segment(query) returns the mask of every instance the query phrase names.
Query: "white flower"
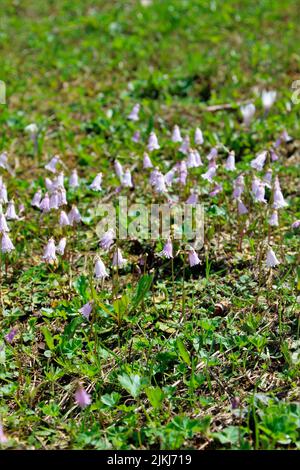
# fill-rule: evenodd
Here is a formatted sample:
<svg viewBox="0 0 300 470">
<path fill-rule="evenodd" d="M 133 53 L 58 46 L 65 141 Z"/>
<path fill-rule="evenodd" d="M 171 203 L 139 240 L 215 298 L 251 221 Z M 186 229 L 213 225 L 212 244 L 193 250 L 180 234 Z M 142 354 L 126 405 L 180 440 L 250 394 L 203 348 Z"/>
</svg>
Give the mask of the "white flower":
<svg viewBox="0 0 300 470">
<path fill-rule="evenodd" d="M 264 90 L 261 95 L 262 101 L 263 106 L 266 111 L 269 111 L 276 99 L 277 94 L 276 91 L 268 91 Z"/>
<path fill-rule="evenodd" d="M 267 253 L 266 262 L 267 267 L 271 268 L 276 266 L 280 263 L 276 256 L 274 252 L 270 247 Z"/>
</svg>

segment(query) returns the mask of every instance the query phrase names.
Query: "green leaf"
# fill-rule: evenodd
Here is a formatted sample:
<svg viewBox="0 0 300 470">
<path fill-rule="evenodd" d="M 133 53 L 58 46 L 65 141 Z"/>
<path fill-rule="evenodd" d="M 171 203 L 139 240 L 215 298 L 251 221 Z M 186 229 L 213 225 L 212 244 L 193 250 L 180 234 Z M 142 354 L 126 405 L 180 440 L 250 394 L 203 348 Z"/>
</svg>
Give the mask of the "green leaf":
<svg viewBox="0 0 300 470">
<path fill-rule="evenodd" d="M 141 377 L 140 376 L 136 374 L 132 375 L 123 374 L 118 376 L 118 379 L 121 385 L 130 393 L 133 398 L 137 398 L 140 393 L 142 385 Z"/>
<path fill-rule="evenodd" d="M 55 349 L 54 342 L 53 338 L 49 330 L 46 326 L 42 327 L 41 329 L 45 339 L 45 341 L 47 345 L 50 350 L 54 350 Z"/>
<path fill-rule="evenodd" d="M 151 287 L 153 279 L 153 275 L 144 274 L 140 279 L 137 286 L 136 292 L 133 298 L 132 303 L 133 307 L 136 308 L 145 297 L 146 295 L 149 291 Z"/>
<path fill-rule="evenodd" d="M 121 397 L 121 395 L 120 394 L 116 392 L 112 392 L 111 394 L 106 394 L 102 396 L 101 397 L 101 401 L 106 405 L 112 408 L 113 407 L 117 405 Z"/>
<path fill-rule="evenodd" d="M 145 389 L 146 394 L 153 408 L 158 409 L 161 407 L 164 397 L 165 396 L 164 393 L 160 387 L 149 387 Z"/>
<path fill-rule="evenodd" d="M 191 365 L 191 362 L 189 354 L 184 345 L 181 339 L 178 338 L 176 341 L 177 348 L 179 353 L 179 355 L 184 362 L 189 366 Z"/>
</svg>

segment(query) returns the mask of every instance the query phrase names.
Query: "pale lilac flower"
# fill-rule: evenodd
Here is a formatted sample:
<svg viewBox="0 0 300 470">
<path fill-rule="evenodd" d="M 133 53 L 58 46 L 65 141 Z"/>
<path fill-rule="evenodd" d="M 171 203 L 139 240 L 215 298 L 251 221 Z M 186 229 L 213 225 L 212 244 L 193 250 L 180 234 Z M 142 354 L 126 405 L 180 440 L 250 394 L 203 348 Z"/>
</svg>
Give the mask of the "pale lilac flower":
<svg viewBox="0 0 300 470">
<path fill-rule="evenodd" d="M 54 188 L 54 183 L 50 178 L 46 177 L 45 180 L 45 184 L 47 191 L 52 192 Z"/>
<path fill-rule="evenodd" d="M 54 184 L 54 188 L 56 188 L 60 187 L 64 188 L 64 172 L 60 172 L 55 180 Z"/>
<path fill-rule="evenodd" d="M 90 184 L 89 188 L 94 191 L 101 191 L 102 189 L 101 185 L 102 181 L 102 173 L 98 173 L 91 184 Z"/>
<path fill-rule="evenodd" d="M 69 180 L 69 187 L 74 188 L 74 189 L 79 187 L 79 181 L 77 169 L 74 169 L 71 174 Z"/>
<path fill-rule="evenodd" d="M 0 215 L 0 233 L 2 233 L 9 232 L 10 230 L 7 224 L 5 215 L 2 212 Z"/>
<path fill-rule="evenodd" d="M 114 164 L 115 172 L 118 178 L 121 180 L 123 175 L 123 168 L 121 164 L 118 160 L 115 160 Z"/>
<path fill-rule="evenodd" d="M 166 173 L 164 177 L 165 181 L 165 183 L 168 187 L 172 186 L 173 181 L 175 176 L 175 174 L 177 170 L 175 167 L 173 167 Z"/>
<path fill-rule="evenodd" d="M 4 443 L 8 442 L 8 439 L 5 434 L 3 430 L 3 427 L 1 423 L 0 424 L 0 444 L 4 444 Z"/>
<path fill-rule="evenodd" d="M 211 158 L 213 159 L 209 160 L 208 169 L 215 168 L 213 169 L 217 169 L 218 165 L 217 166 L 216 160 L 215 158 Z"/>
<path fill-rule="evenodd" d="M 188 153 L 187 162 L 187 167 L 190 168 L 194 168 L 198 166 L 196 161 L 194 152 L 191 148 Z"/>
<path fill-rule="evenodd" d="M 207 158 L 210 162 L 211 160 L 215 161 L 218 155 L 218 151 L 216 147 L 213 147 L 210 151 L 208 155 L 207 154 Z"/>
<path fill-rule="evenodd" d="M 31 206 L 35 207 L 40 208 L 40 205 L 42 197 L 42 190 L 40 189 L 34 194 L 33 198 L 31 202 Z"/>
<path fill-rule="evenodd" d="M 267 267 L 270 268 L 277 266 L 280 263 L 276 256 L 274 252 L 270 247 L 267 253 L 266 262 Z"/>
<path fill-rule="evenodd" d="M 156 181 L 158 174 L 161 172 L 157 169 L 159 168 L 154 168 L 150 174 L 149 178 L 149 182 L 151 186 L 154 186 L 156 183 Z"/>
<path fill-rule="evenodd" d="M 132 109 L 132 110 L 128 116 L 128 120 L 137 121 L 139 120 L 139 118 L 140 104 L 136 104 Z"/>
<path fill-rule="evenodd" d="M 153 166 L 153 165 L 149 156 L 145 151 L 143 158 L 143 168 L 145 169 L 152 168 Z"/>
<path fill-rule="evenodd" d="M 277 226 L 279 225 L 278 218 L 278 213 L 276 209 L 272 212 L 270 219 L 269 220 L 269 225 L 272 226 Z"/>
<path fill-rule="evenodd" d="M 156 180 L 154 186 L 155 191 L 159 193 L 166 193 L 167 191 L 167 189 L 165 183 L 164 175 L 160 172 L 157 175 Z"/>
<path fill-rule="evenodd" d="M 43 261 L 44 259 L 47 263 L 51 264 L 57 261 L 56 252 L 56 248 L 55 243 L 53 238 L 50 238 L 44 250 Z"/>
<path fill-rule="evenodd" d="M 202 178 L 210 182 L 214 181 L 213 180 L 213 178 L 216 174 L 216 168 L 214 167 L 212 167 L 208 169 L 207 172 L 201 175 Z"/>
<path fill-rule="evenodd" d="M 103 279 L 109 276 L 108 275 L 108 274 L 104 264 L 100 258 L 98 257 L 97 257 L 95 262 L 94 273 L 96 279 Z"/>
<path fill-rule="evenodd" d="M 284 130 L 281 135 L 281 139 L 286 143 L 287 143 L 293 140 L 293 138 L 288 134 L 286 130 Z"/>
<path fill-rule="evenodd" d="M 6 185 L 1 180 L 0 183 L 0 203 L 2 203 L 6 204 L 8 201 Z"/>
<path fill-rule="evenodd" d="M 196 265 L 200 264 L 200 260 L 197 254 L 193 248 L 192 247 L 189 251 L 189 261 L 190 267 L 192 267 Z"/>
<path fill-rule="evenodd" d="M 112 266 L 118 267 L 121 268 L 127 263 L 127 260 L 123 258 L 121 250 L 118 247 L 117 249 L 114 253 L 113 257 Z"/>
<path fill-rule="evenodd" d="M 75 205 L 73 205 L 70 212 L 69 211 L 68 217 L 70 224 L 73 225 L 74 223 L 78 223 L 81 222 L 82 218 L 80 213 L 78 209 Z"/>
<path fill-rule="evenodd" d="M 175 125 L 173 129 L 172 136 L 171 138 L 172 142 L 176 143 L 178 142 L 182 142 L 182 139 L 179 126 L 177 125 Z"/>
<path fill-rule="evenodd" d="M 288 205 L 284 199 L 281 189 L 279 181 L 278 176 L 276 176 L 274 185 L 273 202 L 273 208 L 278 209 L 286 207 Z"/>
<path fill-rule="evenodd" d="M 60 214 L 59 223 L 60 227 L 69 226 L 71 225 L 69 220 L 68 216 L 65 211 L 61 211 Z"/>
<path fill-rule="evenodd" d="M 67 239 L 66 238 L 62 238 L 59 242 L 56 250 L 57 252 L 58 253 L 63 256 L 64 254 Z"/>
<path fill-rule="evenodd" d="M 275 151 L 272 149 L 270 151 L 271 161 L 273 162 L 278 160 L 279 158 Z"/>
<path fill-rule="evenodd" d="M 132 141 L 136 143 L 138 143 L 140 140 L 140 131 L 138 130 L 136 131 L 135 131 L 132 137 Z"/>
<path fill-rule="evenodd" d="M 59 187 L 57 191 L 58 203 L 58 207 L 60 207 L 66 205 L 67 205 L 66 191 L 64 187 Z"/>
<path fill-rule="evenodd" d="M 2 236 L 1 247 L 2 254 L 3 253 L 9 253 L 13 250 L 15 249 L 15 248 L 8 235 L 5 231 Z"/>
<path fill-rule="evenodd" d="M 239 175 L 234 182 L 233 198 L 236 199 L 240 198 L 244 190 L 245 186 L 244 180 L 244 176 L 243 175 Z"/>
<path fill-rule="evenodd" d="M 256 109 L 253 103 L 248 103 L 250 104 L 242 105 L 240 108 L 240 109 L 243 119 L 244 124 L 247 126 L 251 123 L 255 114 Z"/>
<path fill-rule="evenodd" d="M 158 141 L 155 132 L 152 131 L 150 134 L 148 142 L 148 146 L 147 147 L 149 152 L 152 152 L 154 150 L 158 150 L 160 147 L 158 143 Z"/>
<path fill-rule="evenodd" d="M 195 206 L 198 202 L 198 196 L 197 192 L 193 191 L 190 195 L 186 201 L 186 205 L 187 204 Z"/>
<path fill-rule="evenodd" d="M 50 196 L 49 201 L 49 206 L 50 210 L 57 210 L 58 208 L 58 193 L 56 189 Z"/>
<path fill-rule="evenodd" d="M 46 193 L 40 204 L 40 210 L 44 213 L 46 213 L 50 211 L 50 204 L 49 195 L 50 194 Z"/>
<path fill-rule="evenodd" d="M 203 163 L 200 156 L 199 152 L 196 150 L 194 150 L 194 156 L 196 164 L 197 167 L 202 166 L 203 166 Z"/>
<path fill-rule="evenodd" d="M 17 214 L 16 214 L 14 202 L 12 199 L 11 201 L 9 201 L 6 213 L 5 215 L 6 215 L 7 220 L 17 220 L 18 218 Z"/>
<path fill-rule="evenodd" d="M 291 228 L 296 229 L 300 227 L 300 220 L 296 220 L 296 221 L 292 223 Z"/>
<path fill-rule="evenodd" d="M 53 173 L 56 173 L 57 169 L 56 170 L 56 166 L 60 160 L 60 157 L 57 155 L 55 155 L 49 162 L 49 163 L 45 165 L 45 169 Z"/>
<path fill-rule="evenodd" d="M 204 142 L 202 131 L 201 132 L 200 128 L 196 128 L 195 130 L 194 141 L 196 145 L 202 145 Z"/>
<path fill-rule="evenodd" d="M 186 181 L 188 174 L 187 166 L 184 160 L 179 163 L 178 173 L 179 171 L 179 183 L 183 186 L 185 186 L 186 185 Z"/>
<path fill-rule="evenodd" d="M 5 336 L 5 340 L 9 343 L 11 344 L 17 333 L 17 329 L 16 328 L 12 328 Z"/>
<path fill-rule="evenodd" d="M 223 189 L 222 185 L 218 184 L 216 184 L 212 191 L 208 194 L 212 197 L 216 196 L 217 194 L 223 190 Z"/>
<path fill-rule="evenodd" d="M 133 187 L 132 178 L 131 173 L 129 169 L 127 169 L 124 174 L 122 178 L 122 186 L 125 187 L 129 187 L 129 188 Z"/>
<path fill-rule="evenodd" d="M 90 394 L 88 394 L 84 388 L 80 385 L 76 391 L 75 396 L 75 401 L 79 407 L 84 408 L 91 404 L 91 399 Z"/>
<path fill-rule="evenodd" d="M 20 203 L 22 204 L 19 204 L 18 208 L 19 212 L 19 216 L 24 213 L 25 209 L 25 208 L 24 204 Z"/>
<path fill-rule="evenodd" d="M 248 210 L 241 199 L 237 199 L 238 207 L 238 214 L 240 215 L 244 215 L 248 213 Z"/>
<path fill-rule="evenodd" d="M 255 159 L 252 160 L 250 164 L 252 168 L 256 169 L 256 170 L 260 171 L 263 169 L 266 159 L 268 151 L 263 151 L 258 154 Z"/>
<path fill-rule="evenodd" d="M 169 238 L 163 248 L 163 249 L 160 254 L 161 254 L 161 256 L 168 258 L 168 259 L 173 258 L 173 248 L 171 239 Z"/>
<path fill-rule="evenodd" d="M 109 250 L 112 245 L 113 245 L 114 241 L 114 233 L 113 229 L 108 229 L 103 235 L 100 241 L 100 245 L 102 249 L 107 250 Z"/>
<path fill-rule="evenodd" d="M 186 135 L 181 144 L 181 145 L 178 150 L 185 155 L 187 154 L 190 148 L 190 139 L 188 135 Z"/>
<path fill-rule="evenodd" d="M 254 198 L 256 197 L 256 194 L 258 190 L 260 182 L 259 178 L 257 178 L 254 174 L 252 181 L 252 186 L 251 191 Z"/>
<path fill-rule="evenodd" d="M 253 192 L 254 201 L 256 202 L 260 202 L 265 203 L 267 202 L 265 198 L 265 186 L 263 182 L 259 180 L 258 180 L 257 184 L 254 189 L 255 192 Z"/>
<path fill-rule="evenodd" d="M 271 188 L 272 182 L 272 170 L 270 167 L 270 170 L 269 168 L 263 178 L 263 180 L 265 184 L 268 188 Z"/>
<path fill-rule="evenodd" d="M 90 316 L 90 315 L 92 311 L 94 302 L 92 300 L 88 302 L 79 309 L 79 311 L 88 321 Z"/>
<path fill-rule="evenodd" d="M 226 162 L 225 166 L 226 170 L 230 171 L 234 171 L 236 170 L 235 163 L 235 152 L 233 151 L 231 151 L 228 156 Z"/>
<path fill-rule="evenodd" d="M 269 91 L 263 90 L 261 98 L 262 98 L 262 103 L 265 111 L 268 112 L 273 105 L 276 99 L 277 94 L 276 91 Z"/>
<path fill-rule="evenodd" d="M 7 152 L 2 152 L 0 155 L 0 168 L 2 168 L 8 170 L 9 170 L 8 157 L 8 156 Z M 0 185 L 1 187 L 1 183 Z"/>
</svg>

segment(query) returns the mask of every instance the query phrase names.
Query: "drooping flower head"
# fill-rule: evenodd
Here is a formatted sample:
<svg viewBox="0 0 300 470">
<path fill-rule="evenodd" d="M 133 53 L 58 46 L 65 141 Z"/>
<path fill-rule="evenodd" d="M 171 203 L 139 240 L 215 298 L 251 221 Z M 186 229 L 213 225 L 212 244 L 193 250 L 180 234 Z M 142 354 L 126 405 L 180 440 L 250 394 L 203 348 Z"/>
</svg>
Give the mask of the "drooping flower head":
<svg viewBox="0 0 300 470">
<path fill-rule="evenodd" d="M 136 130 L 133 135 L 132 137 L 132 141 L 136 143 L 138 143 L 140 140 L 141 135 L 139 130 Z"/>
<path fill-rule="evenodd" d="M 102 183 L 102 174 L 101 172 L 97 174 L 93 181 L 90 185 L 89 188 L 94 191 L 101 191 L 102 189 L 101 185 Z"/>
<path fill-rule="evenodd" d="M 192 267 L 196 265 L 200 264 L 200 260 L 196 252 L 192 247 L 189 251 L 189 255 L 188 253 L 190 267 Z"/>
<path fill-rule="evenodd" d="M 74 189 L 79 187 L 79 181 L 77 169 L 73 169 L 69 179 L 69 186 Z"/>
<path fill-rule="evenodd" d="M 68 218 L 71 225 L 72 225 L 75 223 L 80 223 L 82 219 L 81 215 L 78 209 L 75 205 L 73 205 L 70 212 L 69 211 Z"/>
<path fill-rule="evenodd" d="M 276 176 L 274 184 L 273 199 L 273 208 L 276 209 L 280 209 L 285 207 L 288 205 L 285 200 L 283 196 L 279 181 L 278 176 Z"/>
<path fill-rule="evenodd" d="M 248 210 L 241 199 L 237 199 L 238 207 L 238 214 L 240 215 L 244 215 L 248 213 Z"/>
<path fill-rule="evenodd" d="M 132 109 L 132 110 L 128 116 L 128 120 L 134 121 L 138 121 L 139 119 L 140 104 L 136 103 Z"/>
<path fill-rule="evenodd" d="M 56 252 L 56 248 L 55 243 L 53 238 L 50 238 L 44 250 L 43 260 L 48 263 L 51 264 L 55 263 L 57 261 Z"/>
<path fill-rule="evenodd" d="M 17 328 L 12 328 L 5 336 L 5 340 L 9 343 L 11 344 L 13 341 L 17 333 Z"/>
<path fill-rule="evenodd" d="M 235 199 L 239 199 L 244 191 L 245 186 L 244 177 L 243 175 L 239 175 L 234 182 L 233 198 Z"/>
<path fill-rule="evenodd" d="M 69 220 L 68 216 L 65 211 L 61 211 L 60 213 L 59 224 L 62 227 L 66 226 L 70 226 L 71 225 Z"/>
<path fill-rule="evenodd" d="M 126 169 L 126 170 L 122 178 L 122 185 L 123 187 L 127 187 L 132 188 L 133 186 L 131 173 L 129 169 Z"/>
<path fill-rule="evenodd" d="M 121 164 L 118 160 L 115 160 L 114 165 L 115 172 L 117 176 L 121 181 L 123 174 L 123 168 Z"/>
<path fill-rule="evenodd" d="M 234 171 L 236 170 L 235 163 L 235 152 L 233 151 L 231 151 L 228 156 L 226 162 L 225 167 L 227 171 Z"/>
<path fill-rule="evenodd" d="M 51 172 L 54 173 L 57 171 L 56 166 L 60 160 L 60 157 L 57 155 L 55 155 L 49 162 L 49 163 L 45 165 L 45 169 L 46 169 Z"/>
<path fill-rule="evenodd" d="M 34 195 L 31 202 L 31 206 L 35 207 L 40 208 L 40 204 L 42 197 L 42 191 L 43 190 L 39 189 L 38 190 Z"/>
<path fill-rule="evenodd" d="M 180 148 L 179 146 L 179 151 L 185 155 L 187 155 L 188 152 L 190 148 L 190 139 L 188 135 L 186 135 L 182 142 Z"/>
<path fill-rule="evenodd" d="M 263 90 L 262 95 L 261 97 L 263 106 L 265 111 L 268 112 L 273 105 L 276 99 L 277 94 L 276 91 L 269 91 Z"/>
<path fill-rule="evenodd" d="M 92 311 L 94 302 L 93 300 L 92 300 L 88 302 L 79 309 L 79 311 L 88 321 L 90 316 L 90 315 Z"/>
<path fill-rule="evenodd" d="M 150 134 L 148 142 L 148 146 L 147 147 L 149 152 L 151 152 L 155 150 L 158 150 L 160 147 L 158 143 L 158 140 L 156 136 L 155 132 L 152 131 Z"/>
<path fill-rule="evenodd" d="M 2 235 L 1 246 L 1 252 L 4 253 L 9 253 L 15 249 L 15 248 L 8 235 L 5 231 Z"/>
<path fill-rule="evenodd" d="M 201 175 L 202 178 L 210 182 L 212 182 L 214 177 L 216 174 L 216 167 L 210 167 L 205 173 Z"/>
<path fill-rule="evenodd" d="M 123 258 L 121 250 L 118 247 L 114 253 L 113 257 L 112 266 L 122 268 L 127 262 L 127 260 Z"/>
<path fill-rule="evenodd" d="M 94 270 L 94 274 L 96 279 L 103 279 L 109 276 L 107 272 L 106 268 L 100 257 L 96 257 L 95 265 Z"/>
<path fill-rule="evenodd" d="M 91 396 L 86 391 L 81 384 L 77 389 L 75 393 L 75 401 L 79 407 L 80 406 L 82 409 L 84 408 L 91 404 Z"/>
<path fill-rule="evenodd" d="M 270 247 L 268 251 L 267 250 L 266 264 L 268 268 L 272 268 L 278 266 L 276 265 L 280 264 L 280 263 L 276 256 L 274 252 Z"/>
<path fill-rule="evenodd" d="M 154 185 L 154 188 L 157 193 L 166 193 L 167 191 L 167 189 L 165 183 L 164 175 L 160 172 L 158 172 Z"/>
<path fill-rule="evenodd" d="M 7 224 L 5 216 L 3 213 L 0 213 L 0 233 L 2 233 L 9 232 L 10 230 Z"/>
<path fill-rule="evenodd" d="M 145 169 L 152 168 L 153 166 L 153 165 L 149 156 L 145 151 L 143 158 L 143 168 Z"/>
<path fill-rule="evenodd" d="M 172 136 L 172 142 L 176 143 L 181 142 L 182 142 L 182 139 L 179 126 L 177 125 L 175 125 L 173 129 Z"/>
<path fill-rule="evenodd" d="M 202 145 L 204 142 L 202 131 L 201 132 L 200 128 L 196 128 L 195 130 L 194 141 L 196 145 Z"/>
<path fill-rule="evenodd" d="M 170 238 L 169 237 L 161 252 L 161 256 L 168 258 L 168 259 L 173 258 L 173 247 L 172 242 Z"/>
<path fill-rule="evenodd" d="M 247 126 L 251 123 L 254 117 L 256 109 L 253 103 L 248 103 L 250 104 L 242 105 L 240 108 L 241 113 L 242 115 L 244 124 Z"/>
<path fill-rule="evenodd" d="M 278 218 L 278 212 L 275 208 L 272 213 L 270 218 L 269 219 L 269 225 L 272 226 L 277 226 L 279 225 Z"/>
<path fill-rule="evenodd" d="M 56 251 L 61 255 L 64 255 L 64 252 L 66 247 L 66 243 L 67 239 L 65 237 L 63 238 L 59 241 Z"/>
<path fill-rule="evenodd" d="M 107 250 L 109 250 L 112 245 L 113 245 L 115 236 L 114 234 L 114 230 L 112 229 L 108 229 L 103 235 L 100 241 L 100 245 L 102 249 Z"/>
<path fill-rule="evenodd" d="M 268 151 L 263 151 L 258 154 L 255 159 L 252 160 L 250 164 L 252 168 L 256 169 L 256 170 L 260 171 L 263 169 L 266 159 Z"/>
<path fill-rule="evenodd" d="M 41 200 L 39 208 L 44 213 L 46 213 L 50 211 L 50 202 L 49 195 L 47 192 L 42 200 Z"/>
</svg>

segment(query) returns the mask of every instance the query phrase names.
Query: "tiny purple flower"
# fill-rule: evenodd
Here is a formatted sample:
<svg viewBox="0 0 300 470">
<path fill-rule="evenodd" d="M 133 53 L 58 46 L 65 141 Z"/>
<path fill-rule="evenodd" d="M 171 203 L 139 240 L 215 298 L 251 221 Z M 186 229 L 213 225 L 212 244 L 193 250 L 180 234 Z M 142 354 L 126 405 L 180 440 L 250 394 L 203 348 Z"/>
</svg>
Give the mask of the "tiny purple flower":
<svg viewBox="0 0 300 470">
<path fill-rule="evenodd" d="M 75 401 L 79 407 L 84 408 L 91 404 L 91 399 L 90 394 L 88 394 L 81 384 L 76 391 L 75 394 Z"/>
</svg>

